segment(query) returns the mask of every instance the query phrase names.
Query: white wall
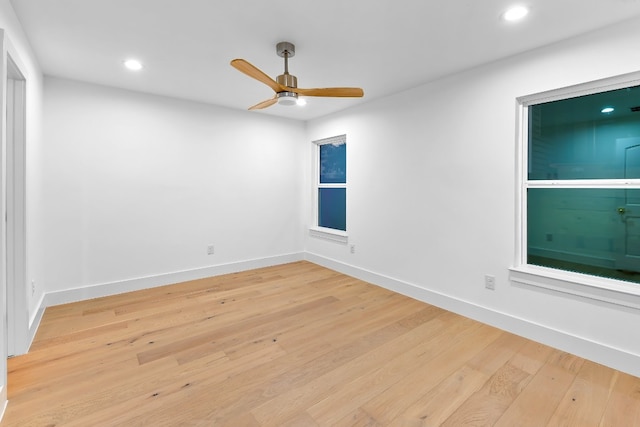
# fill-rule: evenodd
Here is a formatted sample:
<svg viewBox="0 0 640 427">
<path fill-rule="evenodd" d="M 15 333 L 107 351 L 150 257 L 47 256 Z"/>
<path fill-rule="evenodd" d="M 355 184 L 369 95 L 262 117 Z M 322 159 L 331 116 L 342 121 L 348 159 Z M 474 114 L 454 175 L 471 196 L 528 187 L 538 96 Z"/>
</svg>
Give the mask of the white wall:
<svg viewBox="0 0 640 427">
<path fill-rule="evenodd" d="M 213 267 L 237 264 L 237 269 L 301 258 L 303 243 L 301 201 L 306 190 L 300 181 L 305 171 L 300 161 L 306 150 L 304 123 L 207 105 L 47 77 L 45 81 L 45 132 L 48 141 L 44 150 L 46 185 L 46 233 L 44 239 L 47 305 L 181 280 L 194 276 L 203 276 L 218 273 Z M 215 245 L 215 255 L 207 255 L 208 244 Z"/>
<path fill-rule="evenodd" d="M 459 312 L 635 374 L 640 376 L 640 311 L 511 283 L 508 269 L 514 264 L 516 203 L 516 97 L 639 70 L 640 21 L 635 20 L 436 81 L 413 90 L 375 101 L 307 123 L 310 141 L 346 132 L 348 149 L 348 243 L 356 245 L 355 255 L 346 246 L 307 236 L 305 245 L 310 259 Z M 496 275 L 496 291 L 484 290 L 484 274 Z M 311 199 L 307 197 L 307 226 L 311 225 Z M 311 144 L 307 144 L 307 159 L 311 159 Z"/>
<path fill-rule="evenodd" d="M 28 284 L 32 280 L 38 281 L 43 278 L 42 261 L 43 254 L 40 246 L 34 243 L 42 240 L 43 225 L 42 218 L 42 159 L 40 155 L 42 144 L 42 72 L 10 3 L 9 0 L 0 0 L 0 27 L 3 31 L 4 43 L 2 63 L 6 66 L 4 55 L 9 54 L 19 67 L 27 82 L 26 91 L 27 98 L 26 113 L 26 183 L 27 187 L 26 212 L 27 251 L 26 256 L 27 268 L 26 275 Z M 17 292 L 27 293 L 27 307 L 16 307 L 25 323 L 18 325 L 18 330 L 25 334 L 33 326 L 45 289 L 40 287 L 33 296 L 27 289 L 16 289 Z M 0 319 L 0 368 L 0 406 L 4 404 L 6 377 L 6 344 L 5 305 L 2 304 Z M 0 180 L 3 186 L 2 198 L 4 201 L 4 178 Z M 0 280 L 5 281 L 4 267 Z M 3 153 L 4 151 L 4 129 L 0 129 L 3 136 Z M 4 249 L 4 229 L 1 243 Z M 1 72 L 3 84 L 6 78 Z M 0 250 L 2 259 L 4 260 L 4 252 Z M 4 283 L 1 290 L 4 299 Z M 5 104 L 4 93 L 1 104 Z"/>
</svg>

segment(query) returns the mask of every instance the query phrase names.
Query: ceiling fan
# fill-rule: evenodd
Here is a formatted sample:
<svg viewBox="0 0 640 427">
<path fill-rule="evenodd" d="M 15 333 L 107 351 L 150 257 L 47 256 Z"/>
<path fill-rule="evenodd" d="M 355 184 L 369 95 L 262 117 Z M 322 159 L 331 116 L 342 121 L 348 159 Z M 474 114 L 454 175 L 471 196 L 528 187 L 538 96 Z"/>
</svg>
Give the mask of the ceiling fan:
<svg viewBox="0 0 640 427">
<path fill-rule="evenodd" d="M 295 47 L 292 43 L 286 42 L 281 42 L 276 45 L 276 51 L 279 56 L 284 58 L 284 73 L 278 76 L 275 80 L 247 61 L 243 59 L 235 59 L 231 61 L 231 65 L 241 72 L 265 84 L 274 90 L 275 94 L 273 98 L 261 102 L 249 108 L 249 110 L 256 110 L 266 108 L 276 103 L 283 105 L 293 105 L 297 103 L 298 99 L 298 95 L 306 96 L 325 97 L 361 97 L 365 94 L 361 88 L 340 87 L 330 88 L 317 88 L 305 89 L 297 87 L 297 78 L 288 72 L 288 59 L 295 55 Z"/>
</svg>

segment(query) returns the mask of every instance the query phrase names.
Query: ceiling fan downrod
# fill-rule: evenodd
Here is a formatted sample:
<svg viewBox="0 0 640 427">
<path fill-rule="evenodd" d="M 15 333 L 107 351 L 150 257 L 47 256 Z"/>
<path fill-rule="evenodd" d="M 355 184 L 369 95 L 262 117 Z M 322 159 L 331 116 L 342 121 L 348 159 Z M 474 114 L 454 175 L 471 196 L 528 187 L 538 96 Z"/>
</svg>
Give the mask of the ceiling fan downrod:
<svg viewBox="0 0 640 427">
<path fill-rule="evenodd" d="M 276 77 L 276 81 L 280 84 L 289 87 L 293 88 L 297 88 L 297 80 L 296 76 L 289 74 L 288 65 L 288 58 L 295 56 L 295 47 L 292 43 L 286 42 L 281 42 L 276 45 L 276 51 L 279 56 L 284 58 L 284 73 Z"/>
</svg>

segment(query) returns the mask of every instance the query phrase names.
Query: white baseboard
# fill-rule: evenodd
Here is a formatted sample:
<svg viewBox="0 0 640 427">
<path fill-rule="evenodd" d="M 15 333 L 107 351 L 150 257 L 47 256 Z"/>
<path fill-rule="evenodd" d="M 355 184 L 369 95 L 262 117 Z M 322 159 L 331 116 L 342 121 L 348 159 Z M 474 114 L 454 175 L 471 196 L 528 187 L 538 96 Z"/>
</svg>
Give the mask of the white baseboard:
<svg viewBox="0 0 640 427">
<path fill-rule="evenodd" d="M 37 305 L 37 309 L 31 317 L 29 324 L 27 342 L 27 347 L 24 349 L 18 349 L 20 350 L 24 350 L 24 353 L 26 353 L 30 347 L 35 337 L 35 335 L 38 329 L 44 313 L 46 307 L 45 302 L 46 295 L 42 295 L 38 304 Z"/>
<path fill-rule="evenodd" d="M 36 310 L 31 314 L 27 325 L 19 325 L 19 330 L 15 333 L 19 335 L 13 344 L 11 351 L 10 356 L 19 356 L 27 353 L 34 339 L 46 307 L 44 304 L 45 295 L 41 295 L 40 299 L 36 305 Z"/>
<path fill-rule="evenodd" d="M 6 384 L 4 385 L 0 385 L 0 423 L 3 418 L 8 403 L 7 396 L 7 386 Z"/>
<path fill-rule="evenodd" d="M 305 259 L 311 262 L 407 296 L 515 334 L 621 371 L 640 377 L 640 356 L 581 337 L 569 334 L 563 331 L 550 328 L 527 319 L 520 318 L 447 295 L 426 289 L 419 286 L 311 253 L 305 253 Z"/>
<path fill-rule="evenodd" d="M 154 287 L 215 276 L 304 260 L 323 266 L 373 284 L 501 329 L 619 370 L 640 377 L 640 356 L 587 339 L 539 324 L 531 320 L 520 318 L 441 293 L 426 289 L 419 286 L 318 255 L 306 252 L 300 252 L 215 266 L 119 281 L 80 288 L 69 289 L 46 294 L 30 328 L 31 340 L 39 324 L 45 307 Z"/>
<path fill-rule="evenodd" d="M 242 261 L 231 263 L 175 272 L 168 273 L 151 276 L 135 278 L 78 288 L 67 289 L 46 294 L 44 300 L 44 307 L 57 305 L 128 292 L 160 286 L 232 273 L 304 260 L 304 253 L 293 253 L 276 256 Z"/>
</svg>

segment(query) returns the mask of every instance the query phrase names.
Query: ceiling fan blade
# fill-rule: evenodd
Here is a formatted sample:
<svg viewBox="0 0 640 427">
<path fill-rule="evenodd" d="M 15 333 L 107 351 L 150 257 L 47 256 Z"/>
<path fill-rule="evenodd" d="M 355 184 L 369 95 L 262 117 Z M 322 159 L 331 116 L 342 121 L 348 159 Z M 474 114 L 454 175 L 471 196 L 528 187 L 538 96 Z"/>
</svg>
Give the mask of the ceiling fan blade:
<svg viewBox="0 0 640 427">
<path fill-rule="evenodd" d="M 259 69 L 247 61 L 243 59 L 235 59 L 230 62 L 232 66 L 241 72 L 269 86 L 276 92 L 282 91 L 281 85 Z"/>
<path fill-rule="evenodd" d="M 297 88 L 288 88 L 287 90 L 297 93 L 304 96 L 329 97 L 364 97 L 364 90 L 360 88 L 340 87 L 334 88 L 313 88 L 309 89 Z"/>
<path fill-rule="evenodd" d="M 277 97 L 273 97 L 273 98 L 263 101 L 249 108 L 249 110 L 254 110 L 263 109 L 268 107 L 276 103 L 277 101 Z"/>
</svg>

